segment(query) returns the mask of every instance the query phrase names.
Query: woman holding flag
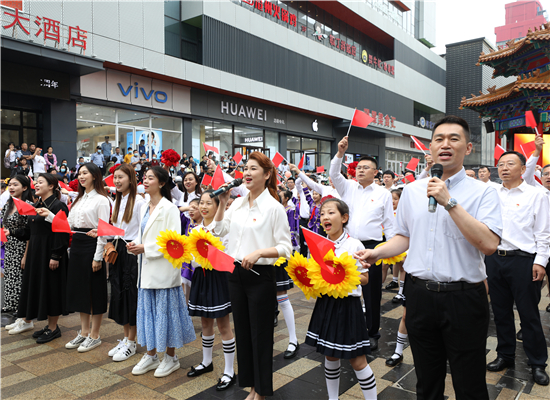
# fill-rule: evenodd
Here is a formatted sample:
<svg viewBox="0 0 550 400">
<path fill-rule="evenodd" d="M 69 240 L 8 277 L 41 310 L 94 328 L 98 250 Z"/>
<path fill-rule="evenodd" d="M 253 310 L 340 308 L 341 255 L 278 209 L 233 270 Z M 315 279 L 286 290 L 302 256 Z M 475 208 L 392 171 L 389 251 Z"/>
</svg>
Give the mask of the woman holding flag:
<svg viewBox="0 0 550 400">
<path fill-rule="evenodd" d="M 273 265 L 279 257 L 289 258 L 292 248 L 289 226 L 284 208 L 279 201 L 276 187 L 277 183 L 276 170 L 270 159 L 260 152 L 252 152 L 244 169 L 243 180 L 249 192 L 246 196 L 236 199 L 226 213 L 225 208 L 230 196 L 229 192 L 220 195 L 220 204 L 216 214 L 213 232 L 216 236 L 230 235 L 226 252 L 235 259 L 235 269 L 229 277 L 229 289 L 232 307 L 238 352 L 239 386 L 252 388 L 247 400 L 261 400 L 273 394 L 272 363 L 273 352 L 274 314 L 273 302 L 276 296 L 275 267 Z"/>
</svg>

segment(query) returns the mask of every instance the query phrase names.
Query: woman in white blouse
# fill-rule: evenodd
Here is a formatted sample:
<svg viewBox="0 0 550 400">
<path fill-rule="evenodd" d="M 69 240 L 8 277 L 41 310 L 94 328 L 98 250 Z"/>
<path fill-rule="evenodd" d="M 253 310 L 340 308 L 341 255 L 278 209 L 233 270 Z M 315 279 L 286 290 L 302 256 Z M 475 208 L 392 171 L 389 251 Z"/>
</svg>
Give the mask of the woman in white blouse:
<svg viewBox="0 0 550 400">
<path fill-rule="evenodd" d="M 243 179 L 249 192 L 246 196 L 236 199 L 226 213 L 225 207 L 229 199 L 229 192 L 220 196 L 220 203 L 215 219 L 214 234 L 218 236 L 228 235 L 229 239 L 226 252 L 235 259 L 235 271 L 228 276 L 236 337 L 239 378 L 240 387 L 252 387 L 247 400 L 260 400 L 273 395 L 272 368 L 273 340 L 276 290 L 275 269 L 273 265 L 279 257 L 289 258 L 292 249 L 290 231 L 286 213 L 279 200 L 276 188 L 277 179 L 275 167 L 269 158 L 260 152 L 252 152 L 244 169 Z"/>
<path fill-rule="evenodd" d="M 81 328 L 76 338 L 67 343 L 65 347 L 69 349 L 78 348 L 78 352 L 87 352 L 101 345 L 101 340 L 99 335 L 103 314 L 107 312 L 107 289 L 106 270 L 102 266 L 103 249 L 106 243 L 105 237 L 94 238 L 93 229 L 97 229 L 99 219 L 109 222 L 110 208 L 110 203 L 103 185 L 103 178 L 99 167 L 92 163 L 86 163 L 79 168 L 78 175 L 78 195 L 71 206 L 68 218 L 69 225 L 74 233 L 72 237 L 67 278 L 67 307 L 70 312 L 80 312 Z M 52 221 L 54 216 L 51 212 L 45 220 Z"/>
</svg>

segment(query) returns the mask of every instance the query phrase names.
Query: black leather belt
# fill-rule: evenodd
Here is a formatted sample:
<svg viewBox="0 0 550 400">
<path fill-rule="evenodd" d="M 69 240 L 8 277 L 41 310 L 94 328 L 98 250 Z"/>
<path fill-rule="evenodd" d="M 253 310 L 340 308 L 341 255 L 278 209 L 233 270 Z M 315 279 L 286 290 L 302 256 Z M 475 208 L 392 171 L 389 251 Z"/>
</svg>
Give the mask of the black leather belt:
<svg viewBox="0 0 550 400">
<path fill-rule="evenodd" d="M 474 283 L 470 283 L 462 281 L 452 282 L 440 282 L 428 280 L 424 280 L 410 275 L 411 281 L 416 284 L 430 291 L 439 292 L 447 292 L 454 291 L 467 290 L 472 289 L 480 285 L 483 282 Z"/>
<path fill-rule="evenodd" d="M 534 258 L 535 254 L 528 253 L 521 250 L 497 250 L 498 257 L 499 256 L 506 257 L 515 256 L 519 256 L 523 257 Z"/>
</svg>

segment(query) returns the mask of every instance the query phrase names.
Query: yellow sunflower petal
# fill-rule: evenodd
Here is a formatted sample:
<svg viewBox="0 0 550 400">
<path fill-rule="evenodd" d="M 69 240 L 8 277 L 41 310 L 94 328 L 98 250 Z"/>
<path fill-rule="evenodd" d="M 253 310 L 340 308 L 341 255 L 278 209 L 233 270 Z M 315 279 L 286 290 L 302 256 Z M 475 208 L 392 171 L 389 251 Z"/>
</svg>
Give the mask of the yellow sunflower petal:
<svg viewBox="0 0 550 400">
<path fill-rule="evenodd" d="M 345 297 L 351 292 L 360 284 L 359 273 L 357 269 L 356 262 L 351 255 L 344 253 L 337 258 L 329 252 L 324 259 L 327 264 L 332 265 L 334 269 L 334 273 L 321 268 L 317 263 L 310 266 L 311 278 L 311 282 L 320 293 L 335 297 Z"/>
<path fill-rule="evenodd" d="M 164 254 L 164 258 L 168 260 L 172 264 L 174 268 L 181 268 L 183 263 L 188 263 L 192 260 L 192 256 L 189 247 L 186 236 L 181 235 L 174 231 L 168 230 L 160 233 L 157 237 L 157 244 L 159 247 L 159 251 Z"/>
<path fill-rule="evenodd" d="M 319 294 L 311 284 L 310 277 L 310 273 L 309 269 L 311 264 L 306 258 L 296 251 L 290 258 L 288 264 L 285 268 L 289 276 L 293 281 L 303 292 L 305 296 L 308 300 L 312 297 L 319 297 Z"/>
<path fill-rule="evenodd" d="M 278 267 L 279 266 L 283 264 L 287 261 L 286 258 L 282 257 L 278 258 L 274 264 L 274 266 Z"/>
<path fill-rule="evenodd" d="M 380 265 L 382 262 L 387 265 L 393 265 L 402 261 L 403 261 L 406 255 L 406 252 L 392 257 L 378 260 L 375 265 Z M 385 244 L 387 242 L 384 242 L 379 244 L 374 248 L 377 248 Z"/>
<path fill-rule="evenodd" d="M 190 251 L 193 256 L 195 260 L 202 268 L 207 269 L 213 269 L 212 265 L 207 258 L 207 249 L 206 242 L 213 246 L 222 251 L 225 249 L 220 239 L 202 228 L 198 229 L 194 229 L 188 237 L 188 243 Z"/>
</svg>

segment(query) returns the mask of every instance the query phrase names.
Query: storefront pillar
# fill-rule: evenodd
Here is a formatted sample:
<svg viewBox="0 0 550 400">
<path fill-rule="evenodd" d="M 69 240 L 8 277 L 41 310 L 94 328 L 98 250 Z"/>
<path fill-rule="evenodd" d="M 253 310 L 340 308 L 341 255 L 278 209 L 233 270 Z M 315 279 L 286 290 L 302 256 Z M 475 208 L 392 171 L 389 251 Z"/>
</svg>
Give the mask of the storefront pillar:
<svg viewBox="0 0 550 400">
<path fill-rule="evenodd" d="M 60 155 L 67 160 L 71 168 L 75 164 L 77 159 L 76 138 L 76 102 L 72 100 L 71 101 L 59 100 L 52 100 L 49 104 L 50 111 L 44 113 L 43 138 L 43 150 L 42 154 L 45 154 L 48 146 L 52 146 L 55 154 Z M 58 159 L 59 164 L 62 159 Z"/>
</svg>

